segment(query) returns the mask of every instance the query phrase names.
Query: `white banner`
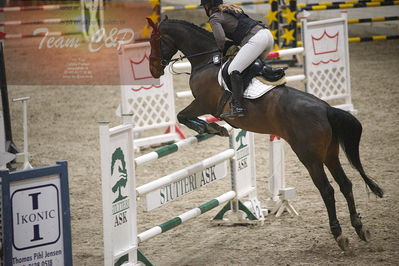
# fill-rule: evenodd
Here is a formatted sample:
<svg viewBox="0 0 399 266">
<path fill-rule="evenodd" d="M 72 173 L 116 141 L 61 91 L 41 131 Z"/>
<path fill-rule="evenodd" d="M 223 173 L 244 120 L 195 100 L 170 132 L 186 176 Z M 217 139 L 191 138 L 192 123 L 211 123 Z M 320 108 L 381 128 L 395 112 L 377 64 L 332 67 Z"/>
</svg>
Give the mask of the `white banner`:
<svg viewBox="0 0 399 266">
<path fill-rule="evenodd" d="M 175 200 L 196 190 L 202 187 L 214 182 L 227 176 L 227 165 L 226 161 L 219 164 L 211 166 L 200 172 L 182 178 L 174 182 L 168 184 L 145 195 L 144 206 L 145 211 L 150 211 L 154 209 L 164 205 Z"/>
</svg>

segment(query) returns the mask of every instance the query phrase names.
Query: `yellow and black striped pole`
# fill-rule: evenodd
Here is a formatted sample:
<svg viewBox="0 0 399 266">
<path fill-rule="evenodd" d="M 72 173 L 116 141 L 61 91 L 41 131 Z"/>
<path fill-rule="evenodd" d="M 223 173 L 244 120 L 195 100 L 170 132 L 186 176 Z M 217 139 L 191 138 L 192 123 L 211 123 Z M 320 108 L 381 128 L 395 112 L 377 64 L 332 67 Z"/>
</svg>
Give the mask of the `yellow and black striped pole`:
<svg viewBox="0 0 399 266">
<path fill-rule="evenodd" d="M 348 19 L 348 24 L 368 23 L 369 23 L 385 21 L 392 21 L 399 20 L 399 16 L 390 16 L 388 17 L 382 17 L 364 18 L 360 18 Z M 301 27 L 301 23 L 297 23 L 297 27 L 299 28 Z"/>
<path fill-rule="evenodd" d="M 322 5 L 318 4 L 320 5 L 306 6 L 299 9 L 303 10 L 314 11 L 338 9 L 345 9 L 358 8 L 373 7 L 388 6 L 395 5 L 399 5 L 399 1 L 385 1 L 381 2 L 361 2 L 353 4 L 344 3 L 342 4 Z"/>
<path fill-rule="evenodd" d="M 349 0 L 349 1 L 331 2 L 321 2 L 308 4 L 302 3 L 303 4 L 298 4 L 297 6 L 299 9 L 307 7 L 316 6 L 329 6 L 341 4 L 353 4 L 371 2 L 383 2 L 388 0 Z"/>
<path fill-rule="evenodd" d="M 381 17 L 367 18 L 349 19 L 348 20 L 348 24 L 363 23 L 379 22 L 384 21 L 390 21 L 399 20 L 399 16 L 392 16 L 388 17 Z"/>
<path fill-rule="evenodd" d="M 162 11 L 183 10 L 198 9 L 200 9 L 203 7 L 199 5 L 178 5 L 176 6 L 166 6 L 162 7 Z M 264 1 L 259 1 L 241 2 L 234 2 L 233 4 L 240 6 L 253 5 L 268 4 L 269 2 L 269 0 L 262 0 Z"/>
<path fill-rule="evenodd" d="M 394 40 L 399 39 L 399 35 L 375 35 L 377 36 L 363 37 L 349 37 L 348 40 L 349 43 L 362 42 L 377 41 L 390 40 Z M 303 46 L 302 41 L 299 41 L 297 42 L 298 46 Z"/>
<path fill-rule="evenodd" d="M 350 42 L 348 43 L 359 42 L 378 41 L 385 40 L 390 40 L 399 39 L 399 35 L 377 35 L 379 36 L 363 37 L 349 37 L 348 41 Z"/>
</svg>

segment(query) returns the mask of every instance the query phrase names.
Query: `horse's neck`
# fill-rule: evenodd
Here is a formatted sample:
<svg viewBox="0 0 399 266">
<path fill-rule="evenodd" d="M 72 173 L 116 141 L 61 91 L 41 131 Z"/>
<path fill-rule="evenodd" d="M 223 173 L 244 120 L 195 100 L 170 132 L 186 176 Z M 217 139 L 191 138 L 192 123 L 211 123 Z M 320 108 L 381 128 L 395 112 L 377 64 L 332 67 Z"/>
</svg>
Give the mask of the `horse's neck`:
<svg viewBox="0 0 399 266">
<path fill-rule="evenodd" d="M 187 29 L 185 32 L 180 32 L 176 31 L 172 34 L 175 40 L 179 50 L 187 57 L 191 64 L 192 68 L 197 68 L 195 67 L 201 66 L 207 62 L 212 58 L 212 53 L 207 54 L 207 52 L 216 50 L 216 47 L 212 47 L 212 45 L 210 45 L 205 41 L 200 39 L 194 35 L 194 38 L 187 37 Z M 186 36 L 186 37 L 182 38 L 182 36 Z"/>
</svg>

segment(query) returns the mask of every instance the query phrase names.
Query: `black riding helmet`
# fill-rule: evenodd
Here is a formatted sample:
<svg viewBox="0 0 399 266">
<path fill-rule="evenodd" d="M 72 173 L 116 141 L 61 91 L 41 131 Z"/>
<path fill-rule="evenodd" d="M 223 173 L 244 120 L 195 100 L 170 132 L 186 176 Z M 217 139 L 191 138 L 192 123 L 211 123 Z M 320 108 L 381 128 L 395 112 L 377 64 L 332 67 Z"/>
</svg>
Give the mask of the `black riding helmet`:
<svg viewBox="0 0 399 266">
<path fill-rule="evenodd" d="M 223 0 L 201 0 L 201 2 L 200 6 L 204 6 L 206 4 L 211 8 L 216 7 L 222 4 L 223 4 Z"/>
<path fill-rule="evenodd" d="M 223 0 L 201 0 L 201 2 L 200 6 L 203 6 L 205 9 L 207 16 L 209 17 L 211 13 L 209 12 L 212 10 L 217 9 L 218 6 L 222 4 L 223 4 Z"/>
</svg>

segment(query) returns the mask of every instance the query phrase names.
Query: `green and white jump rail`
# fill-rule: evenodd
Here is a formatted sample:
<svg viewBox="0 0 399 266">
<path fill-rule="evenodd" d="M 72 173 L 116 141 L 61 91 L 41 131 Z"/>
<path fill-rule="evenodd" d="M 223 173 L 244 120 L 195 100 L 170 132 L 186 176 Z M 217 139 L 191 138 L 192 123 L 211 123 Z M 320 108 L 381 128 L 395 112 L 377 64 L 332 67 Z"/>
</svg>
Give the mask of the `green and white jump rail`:
<svg viewBox="0 0 399 266">
<path fill-rule="evenodd" d="M 218 206 L 227 202 L 234 199 L 236 195 L 235 191 L 230 191 L 197 207 L 161 224 L 143 232 L 138 235 L 138 243 L 143 242 L 148 240 L 156 236 L 174 228 L 189 220 L 198 216 L 213 209 Z"/>
<path fill-rule="evenodd" d="M 199 134 L 195 136 L 189 137 L 185 139 L 152 152 L 146 154 L 136 158 L 134 159 L 136 167 L 139 166 L 158 160 L 158 159 L 179 151 L 181 151 L 185 149 L 193 144 L 196 144 L 204 141 L 215 136 L 214 134 L 202 133 L 204 134 Z M 229 132 L 233 129 L 230 125 L 226 124 L 221 126 L 225 127 Z"/>
</svg>

